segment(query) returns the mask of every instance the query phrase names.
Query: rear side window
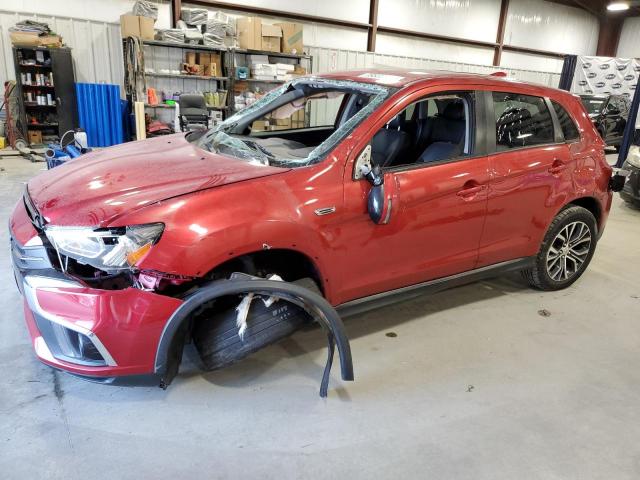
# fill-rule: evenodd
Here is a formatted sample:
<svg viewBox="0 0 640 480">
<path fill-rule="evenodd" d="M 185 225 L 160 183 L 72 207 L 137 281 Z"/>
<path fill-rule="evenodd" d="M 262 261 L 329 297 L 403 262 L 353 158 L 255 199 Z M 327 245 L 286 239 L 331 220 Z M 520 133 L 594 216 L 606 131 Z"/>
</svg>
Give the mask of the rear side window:
<svg viewBox="0 0 640 480">
<path fill-rule="evenodd" d="M 578 140 L 580 136 L 577 128 L 574 122 L 568 113 L 561 105 L 554 101 L 552 101 L 552 104 L 559 121 L 563 135 L 565 140 L 568 141 Z"/>
<path fill-rule="evenodd" d="M 498 151 L 554 143 L 554 129 L 551 115 L 543 98 L 519 94 L 498 92 L 493 92 L 493 100 L 496 122 L 496 145 Z"/>
</svg>

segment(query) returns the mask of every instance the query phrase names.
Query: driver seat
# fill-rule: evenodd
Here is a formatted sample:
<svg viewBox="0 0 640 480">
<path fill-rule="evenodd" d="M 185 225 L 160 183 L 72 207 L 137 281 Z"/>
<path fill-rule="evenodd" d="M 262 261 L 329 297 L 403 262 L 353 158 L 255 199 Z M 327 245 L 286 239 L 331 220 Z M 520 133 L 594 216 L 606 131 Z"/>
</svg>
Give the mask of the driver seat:
<svg viewBox="0 0 640 480">
<path fill-rule="evenodd" d="M 393 165 L 401 153 L 405 152 L 411 143 L 409 134 L 401 129 L 401 121 L 399 115 L 387 124 L 386 128 L 380 129 L 374 136 L 371 143 L 372 151 L 372 158 L 374 165 L 378 165 L 383 168 Z"/>
</svg>

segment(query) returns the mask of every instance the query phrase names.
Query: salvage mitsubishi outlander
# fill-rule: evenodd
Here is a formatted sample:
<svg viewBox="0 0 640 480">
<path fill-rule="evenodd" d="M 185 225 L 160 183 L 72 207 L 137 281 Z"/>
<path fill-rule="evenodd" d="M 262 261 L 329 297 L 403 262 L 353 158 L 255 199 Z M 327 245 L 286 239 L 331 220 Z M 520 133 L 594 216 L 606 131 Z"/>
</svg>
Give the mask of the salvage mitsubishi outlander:
<svg viewBox="0 0 640 480">
<path fill-rule="evenodd" d="M 311 320 L 319 321 L 329 337 L 329 368 L 335 344 L 339 350 L 343 380 L 354 379 L 349 346 L 340 317 L 394 301 L 518 269 L 532 286 L 543 291 L 567 288 L 585 272 L 604 229 L 613 196 L 609 184 L 612 172 L 604 157 L 604 144 L 577 95 L 493 76 L 396 70 L 369 70 L 304 77 L 288 82 L 209 131 L 182 133 L 126 144 L 91 153 L 31 178 L 9 221 L 16 281 L 23 295 L 26 322 L 37 357 L 50 366 L 102 383 L 154 381 L 165 388 L 177 374 L 185 343 L 194 342 L 206 369 L 222 368 L 287 335 Z"/>
</svg>

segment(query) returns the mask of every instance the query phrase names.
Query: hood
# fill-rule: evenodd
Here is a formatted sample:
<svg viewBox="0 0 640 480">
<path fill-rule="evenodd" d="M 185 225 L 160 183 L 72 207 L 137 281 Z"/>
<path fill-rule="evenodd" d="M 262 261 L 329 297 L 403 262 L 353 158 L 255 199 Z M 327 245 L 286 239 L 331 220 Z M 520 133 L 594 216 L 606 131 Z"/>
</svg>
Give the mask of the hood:
<svg viewBox="0 0 640 480">
<path fill-rule="evenodd" d="M 87 154 L 41 174 L 29 181 L 28 191 L 35 206 L 48 223 L 55 225 L 82 226 L 106 226 L 118 216 L 168 198 L 251 179 L 286 172 L 284 168 L 256 165 L 234 158 L 205 151 L 187 141 L 184 133 L 128 143 Z"/>
</svg>

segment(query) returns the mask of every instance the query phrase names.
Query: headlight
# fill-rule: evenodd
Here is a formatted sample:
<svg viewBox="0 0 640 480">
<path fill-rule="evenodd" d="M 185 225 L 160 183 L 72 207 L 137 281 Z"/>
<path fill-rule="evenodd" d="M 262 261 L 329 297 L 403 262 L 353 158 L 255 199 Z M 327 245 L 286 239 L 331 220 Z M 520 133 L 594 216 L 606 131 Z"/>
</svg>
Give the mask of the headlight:
<svg viewBox="0 0 640 480">
<path fill-rule="evenodd" d="M 640 147 L 635 145 L 630 148 L 628 155 L 626 159 L 626 162 L 633 166 L 637 168 L 640 168 Z"/>
<path fill-rule="evenodd" d="M 57 251 L 61 254 L 72 258 L 83 264 L 87 264 L 102 270 L 109 271 L 127 269 L 135 265 L 151 248 L 159 240 L 164 228 L 164 224 L 160 223 L 149 224 L 114 228 L 96 229 L 81 227 L 66 227 L 50 226 L 45 228 L 46 236 Z"/>
</svg>

